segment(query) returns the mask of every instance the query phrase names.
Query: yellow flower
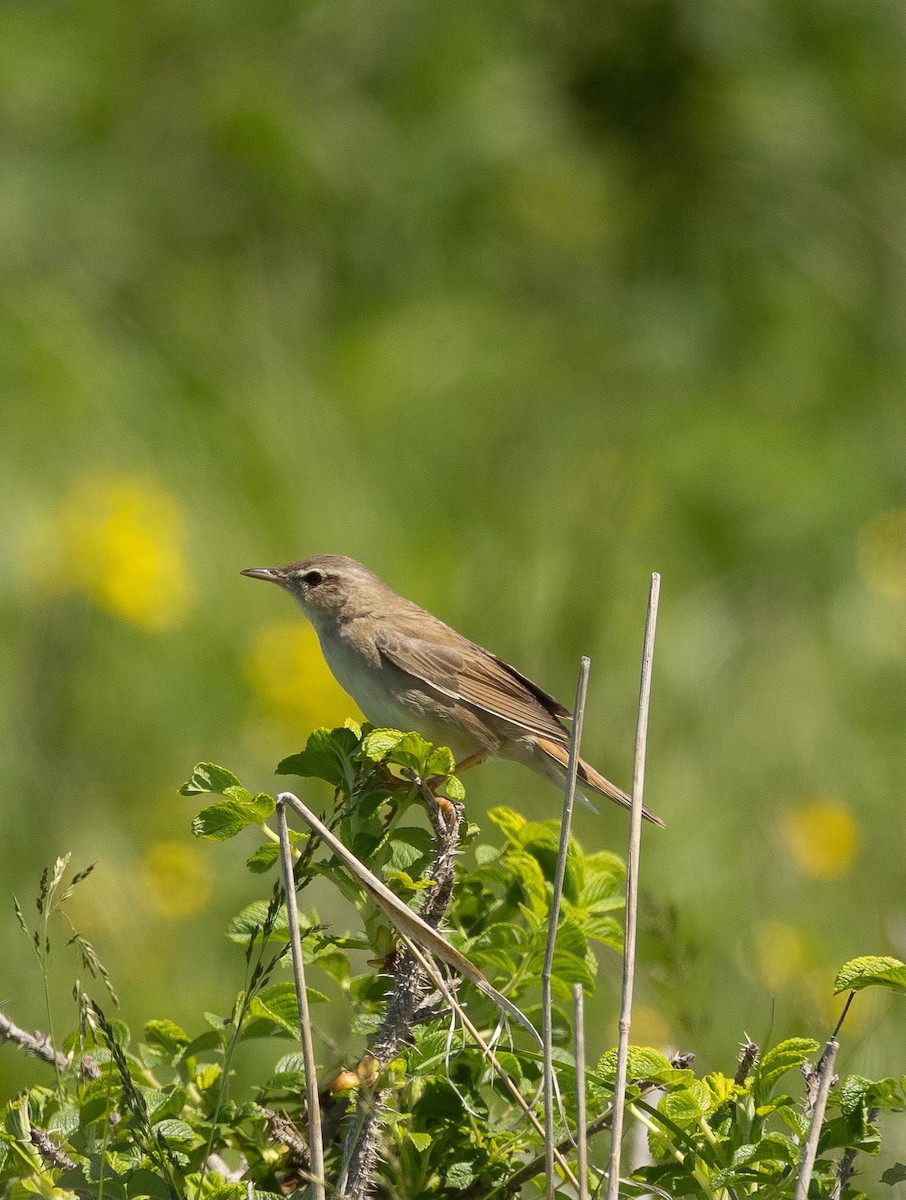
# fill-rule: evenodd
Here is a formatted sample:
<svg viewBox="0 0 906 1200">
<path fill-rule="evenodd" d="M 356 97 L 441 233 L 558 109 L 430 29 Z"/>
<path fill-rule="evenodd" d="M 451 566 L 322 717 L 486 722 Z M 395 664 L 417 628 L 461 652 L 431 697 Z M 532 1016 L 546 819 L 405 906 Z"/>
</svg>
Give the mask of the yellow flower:
<svg viewBox="0 0 906 1200">
<path fill-rule="evenodd" d="M 787 986 L 798 982 L 809 960 L 808 946 L 802 933 L 791 925 L 778 921 L 766 921 L 757 923 L 753 929 L 755 958 L 760 977 L 768 988 L 774 992 L 781 991 Z"/>
<path fill-rule="evenodd" d="M 44 527 L 37 542 L 30 537 L 23 565 L 27 576 L 48 589 L 82 592 L 107 612 L 143 628 L 156 631 L 172 628 L 184 621 L 193 600 L 191 574 L 184 549 L 185 535 L 182 513 L 176 498 L 152 479 L 137 474 L 85 476 L 77 482 Z"/>
<path fill-rule="evenodd" d="M 858 560 L 860 573 L 871 589 L 888 599 L 897 600 L 906 600 L 906 509 L 898 508 L 879 513 L 865 524 L 860 531 L 858 541 Z"/>
<path fill-rule="evenodd" d="M 660 1048 L 671 1045 L 673 1040 L 669 1023 L 663 1014 L 654 1007 L 642 1004 L 634 1009 L 632 1017 L 632 1029 L 633 1041 L 639 1044 Z"/>
<path fill-rule="evenodd" d="M 782 820 L 782 833 L 787 849 L 801 873 L 814 879 L 833 879 L 845 874 L 852 866 L 858 847 L 859 835 L 857 823 L 847 807 L 842 802 L 832 799 L 816 798 L 798 803 L 787 811 Z"/>
<path fill-rule="evenodd" d="M 318 726 L 338 727 L 349 717 L 362 719 L 354 702 L 334 680 L 323 658 L 316 634 L 310 625 L 301 620 L 276 622 L 263 627 L 256 634 L 246 655 L 245 668 L 249 683 L 263 704 L 268 717 L 295 731 L 309 732 Z"/>
<path fill-rule="evenodd" d="M 143 864 L 143 877 L 151 907 L 163 916 L 178 919 L 190 917 L 205 907 L 212 893 L 212 872 L 207 858 L 195 845 L 174 841 L 161 841 L 150 847 Z"/>
</svg>

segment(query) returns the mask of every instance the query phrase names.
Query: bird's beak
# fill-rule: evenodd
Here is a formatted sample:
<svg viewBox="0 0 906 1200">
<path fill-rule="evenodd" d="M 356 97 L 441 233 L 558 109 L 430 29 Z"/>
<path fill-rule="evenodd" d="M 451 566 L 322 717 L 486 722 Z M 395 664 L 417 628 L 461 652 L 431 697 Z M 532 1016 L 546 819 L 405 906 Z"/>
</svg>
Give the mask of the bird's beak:
<svg viewBox="0 0 906 1200">
<path fill-rule="evenodd" d="M 253 578 L 266 580 L 281 584 L 285 583 L 285 575 L 281 568 L 252 568 L 242 570 L 240 574 Z"/>
</svg>

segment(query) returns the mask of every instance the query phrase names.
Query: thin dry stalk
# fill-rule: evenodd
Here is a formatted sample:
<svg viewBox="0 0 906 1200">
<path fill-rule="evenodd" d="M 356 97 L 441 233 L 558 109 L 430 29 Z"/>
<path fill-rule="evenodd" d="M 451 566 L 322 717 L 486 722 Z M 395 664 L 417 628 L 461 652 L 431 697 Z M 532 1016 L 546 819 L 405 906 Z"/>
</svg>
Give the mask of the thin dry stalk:
<svg viewBox="0 0 906 1200">
<path fill-rule="evenodd" d="M 643 650 L 633 778 L 632 801 L 627 869 L 622 996 L 611 1139 L 611 1148 L 608 1173 L 607 1200 L 617 1200 L 619 1192 L 621 1144 L 625 1107 L 625 1097 L 634 977 L 638 911 L 638 886 L 645 766 L 652 665 L 660 586 L 660 575 L 653 572 L 650 587 Z"/>
<path fill-rule="evenodd" d="M 304 1071 L 309 1134 L 310 1165 L 313 1200 L 325 1200 L 326 1196 L 320 1105 L 300 934 L 292 855 L 287 826 L 285 797 L 281 794 L 277 801 L 277 817 L 280 842 L 280 856 L 286 902 L 294 981 L 297 1001 Z"/>
<path fill-rule="evenodd" d="M 502 1013 L 518 1022 L 529 1034 L 540 1050 L 543 1044 L 536 1029 L 521 1010 L 493 987 L 478 968 L 417 913 L 408 907 L 350 851 L 340 839 L 309 809 L 292 792 L 285 792 L 280 795 L 303 819 L 359 883 L 398 933 L 404 934 L 466 978 L 491 999 Z"/>
<path fill-rule="evenodd" d="M 544 1128 L 509 1075 L 498 1060 L 492 1048 L 472 1022 L 427 955 L 422 954 L 418 947 L 404 935 L 403 940 L 414 957 L 418 960 L 426 974 L 437 989 L 445 998 L 465 1029 L 477 1044 L 537 1133 L 544 1137 Z M 554 1151 L 557 1162 L 571 1186 L 578 1188 L 578 1181 L 562 1152 L 570 1145 L 568 1137 Z"/>
<path fill-rule="evenodd" d="M 544 1099 L 547 1200 L 554 1200 L 557 1183 L 555 1168 L 554 1085 L 552 1030 L 552 984 L 553 964 L 569 842 L 571 821 L 575 795 L 580 746 L 590 666 L 590 658 L 583 656 L 580 664 L 569 749 L 569 756 L 558 855 L 553 886 L 546 947 L 542 976 L 543 1093 Z"/>
<path fill-rule="evenodd" d="M 587 1145 L 588 1139 L 586 1097 L 586 1065 L 584 1007 L 584 995 L 581 983 L 575 983 L 573 987 L 574 1003 L 574 1044 L 576 1075 L 576 1136 L 578 1156 L 578 1200 L 588 1200 L 588 1160 Z"/>
<path fill-rule="evenodd" d="M 834 1080 L 833 1068 L 839 1045 L 838 1036 L 856 994 L 855 990 L 851 990 L 831 1036 L 820 1059 L 815 1072 L 816 1084 L 810 1079 L 810 1098 L 806 1108 L 806 1115 L 810 1115 L 811 1121 L 807 1138 L 803 1148 L 794 1200 L 806 1200 L 816 1157 L 829 1092 Z"/>
</svg>

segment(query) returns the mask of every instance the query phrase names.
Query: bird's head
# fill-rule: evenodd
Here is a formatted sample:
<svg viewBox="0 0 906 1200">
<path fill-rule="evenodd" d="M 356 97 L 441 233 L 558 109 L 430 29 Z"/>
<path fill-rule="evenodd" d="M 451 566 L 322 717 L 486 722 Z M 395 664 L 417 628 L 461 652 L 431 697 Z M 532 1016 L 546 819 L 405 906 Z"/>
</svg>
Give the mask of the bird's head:
<svg viewBox="0 0 906 1200">
<path fill-rule="evenodd" d="M 241 574 L 254 578 L 267 580 L 278 584 L 291 594 L 315 626 L 327 624 L 340 618 L 360 615 L 372 610 L 375 600 L 387 592 L 387 587 L 376 575 L 354 559 L 338 555 L 321 555 L 289 563 L 282 567 L 244 569 Z"/>
</svg>

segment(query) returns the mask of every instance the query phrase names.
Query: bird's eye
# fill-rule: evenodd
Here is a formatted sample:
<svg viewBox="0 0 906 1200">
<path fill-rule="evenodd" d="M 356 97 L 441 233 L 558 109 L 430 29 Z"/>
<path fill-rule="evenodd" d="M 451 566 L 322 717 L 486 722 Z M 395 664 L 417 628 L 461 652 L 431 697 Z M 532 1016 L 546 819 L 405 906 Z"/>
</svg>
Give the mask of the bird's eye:
<svg viewBox="0 0 906 1200">
<path fill-rule="evenodd" d="M 323 582 L 324 576 L 320 571 L 314 570 L 309 570 L 302 576 L 302 580 L 308 587 L 315 587 Z"/>
</svg>

